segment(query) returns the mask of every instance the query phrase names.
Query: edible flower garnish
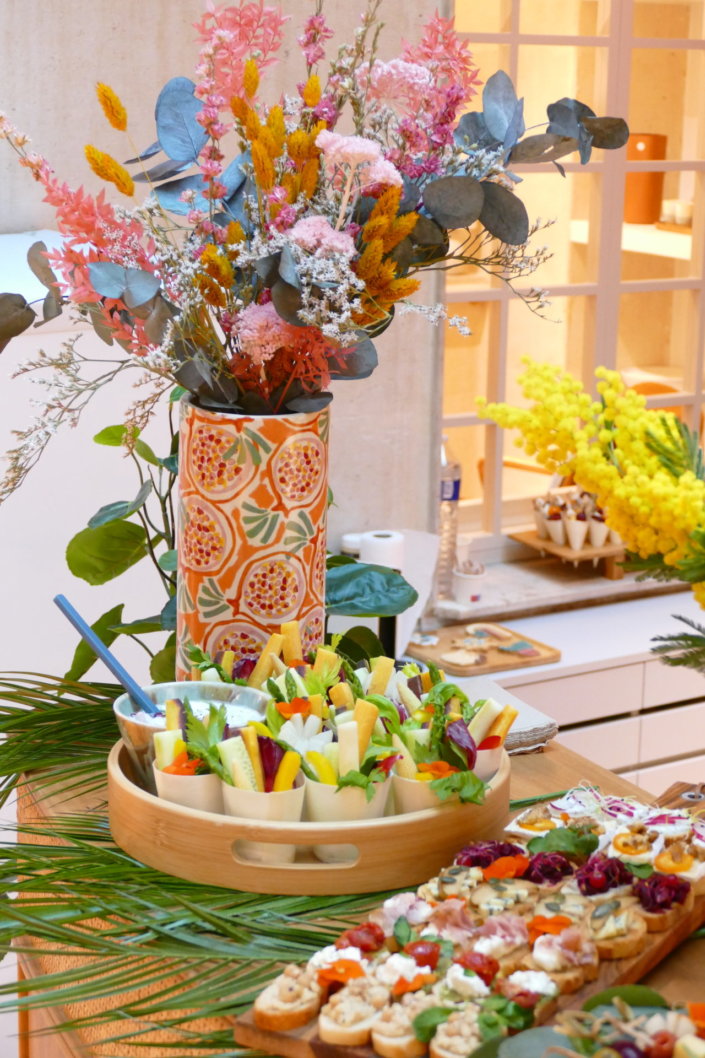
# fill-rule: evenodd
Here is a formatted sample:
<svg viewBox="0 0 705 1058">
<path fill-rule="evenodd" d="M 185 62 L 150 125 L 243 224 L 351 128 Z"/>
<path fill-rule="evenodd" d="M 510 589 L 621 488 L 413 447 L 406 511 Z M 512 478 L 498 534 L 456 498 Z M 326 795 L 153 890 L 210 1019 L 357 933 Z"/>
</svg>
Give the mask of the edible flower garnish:
<svg viewBox="0 0 705 1058">
<path fill-rule="evenodd" d="M 412 979 L 401 977 L 396 981 L 391 990 L 393 996 L 398 997 L 410 992 L 417 991 L 428 984 L 433 984 L 437 978 L 435 973 L 428 974 L 420 973 L 415 975 Z"/>
<path fill-rule="evenodd" d="M 163 772 L 170 774 L 186 776 L 196 775 L 200 772 L 207 773 L 208 769 L 202 760 L 198 758 L 189 758 L 187 751 L 185 749 L 175 757 L 172 763 L 162 768 Z"/>
<path fill-rule="evenodd" d="M 295 713 L 282 725 L 277 738 L 305 757 L 309 751 L 322 752 L 324 746 L 332 741 L 333 735 L 330 730 L 321 730 L 321 719 L 310 714 L 305 719 L 301 713 Z"/>
<path fill-rule="evenodd" d="M 527 923 L 529 934 L 529 942 L 532 946 L 539 936 L 546 934 L 558 935 L 564 930 L 572 925 L 572 921 L 568 916 L 557 914 L 552 916 L 536 915 Z"/>
<path fill-rule="evenodd" d="M 418 771 L 423 775 L 427 774 L 434 778 L 444 778 L 451 774 L 459 772 L 459 768 L 449 764 L 444 761 L 438 760 L 439 761 L 421 762 L 418 766 Z"/>
<path fill-rule="evenodd" d="M 333 984 L 338 983 L 343 984 L 348 981 L 365 975 L 365 971 L 360 962 L 352 959 L 338 959 L 328 965 L 321 968 L 318 972 L 318 983 L 322 988 L 326 988 Z"/>
<path fill-rule="evenodd" d="M 311 704 L 309 698 L 295 697 L 290 701 L 280 701 L 275 703 L 275 707 L 278 713 L 285 718 L 289 719 L 296 714 L 305 717 L 309 716 L 311 709 Z"/>
<path fill-rule="evenodd" d="M 486 880 L 493 879 L 514 878 L 523 876 L 528 868 L 530 863 L 529 857 L 522 854 L 498 857 L 493 862 L 483 869 L 483 875 Z"/>
</svg>

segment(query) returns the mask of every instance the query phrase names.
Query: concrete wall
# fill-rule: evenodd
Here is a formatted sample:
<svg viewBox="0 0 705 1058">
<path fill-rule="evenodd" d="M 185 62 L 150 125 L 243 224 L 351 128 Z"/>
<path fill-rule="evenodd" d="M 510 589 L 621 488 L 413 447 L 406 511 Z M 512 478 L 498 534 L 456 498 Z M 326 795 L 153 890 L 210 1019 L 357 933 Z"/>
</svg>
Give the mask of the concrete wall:
<svg viewBox="0 0 705 1058">
<path fill-rule="evenodd" d="M 197 53 L 192 25 L 203 7 L 198 0 L 92 0 L 65 0 L 55 5 L 42 0 L 4 0 L 0 7 L 0 38 L 6 42 L 0 78 L 0 110 L 31 137 L 33 148 L 47 157 L 61 178 L 96 192 L 100 186 L 86 166 L 82 148 L 89 142 L 121 159 L 130 156 L 154 140 L 153 105 L 160 88 L 171 75 L 191 75 Z M 99 589 L 74 580 L 63 563 L 65 543 L 100 505 L 134 494 L 133 473 L 114 451 L 93 445 L 90 438 L 101 427 L 118 421 L 131 399 L 129 388 L 104 391 L 82 427 L 58 436 L 26 484 L 0 510 L 0 547 L 3 557 L 0 669 L 27 668 L 59 673 L 66 667 L 75 636 L 49 602 L 56 591 L 65 591 L 91 619 L 129 596 L 129 617 L 149 612 L 160 593 L 139 574 Z M 433 521 L 440 381 L 440 332 L 414 316 L 398 319 L 378 343 L 381 367 L 369 381 L 337 385 L 333 410 L 331 547 L 345 530 L 376 528 L 429 528 Z M 0 141 L 0 234 L 54 226 L 52 210 L 41 202 L 41 190 Z M 44 344 L 59 343 L 62 337 L 54 324 L 51 335 L 35 330 L 12 342 L 0 359 L 0 453 L 11 445 L 10 430 L 23 428 L 33 413 L 29 403 L 33 388 L 24 380 L 9 381 L 14 367 Z M 396 54 L 400 38 L 414 39 L 420 26 L 438 7 L 436 0 L 416 0 L 412 6 L 386 0 L 382 8 L 390 24 L 381 38 L 381 54 Z M 310 0 L 283 0 L 294 27 L 284 61 L 266 77 L 275 92 L 292 89 L 305 71 L 295 39 L 303 18 L 311 9 Z M 92 90 L 98 80 L 112 85 L 127 107 L 132 145 L 106 124 Z M 350 39 L 363 3 L 334 0 L 326 5 L 339 40 Z M 0 268 L 4 289 L 21 289 L 6 247 L 9 240 L 0 239 Z M 83 346 L 104 357 L 106 348 L 88 333 Z M 422 300 L 437 301 L 433 279 L 426 283 Z"/>
</svg>

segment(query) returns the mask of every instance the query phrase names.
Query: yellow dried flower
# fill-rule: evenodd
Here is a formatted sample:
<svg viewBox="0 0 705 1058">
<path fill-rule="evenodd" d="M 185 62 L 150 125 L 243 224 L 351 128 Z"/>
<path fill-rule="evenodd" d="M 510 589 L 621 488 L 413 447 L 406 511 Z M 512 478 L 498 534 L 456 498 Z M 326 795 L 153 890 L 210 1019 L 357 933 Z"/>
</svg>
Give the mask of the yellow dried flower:
<svg viewBox="0 0 705 1058">
<path fill-rule="evenodd" d="M 261 124 L 259 116 L 252 107 L 248 107 L 244 123 L 245 134 L 250 141 L 257 139 L 260 134 Z"/>
<path fill-rule="evenodd" d="M 274 185 L 274 168 L 270 157 L 266 149 L 259 139 L 254 139 L 251 144 L 252 158 L 254 172 L 257 183 L 261 190 L 266 191 L 270 191 Z"/>
<path fill-rule="evenodd" d="M 381 195 L 377 201 L 370 215 L 370 219 L 381 217 L 385 217 L 391 222 L 393 218 L 397 216 L 402 196 L 402 188 L 393 186 L 386 189 Z"/>
<path fill-rule="evenodd" d="M 234 281 L 234 275 L 231 263 L 219 249 L 213 244 L 208 244 L 202 252 L 200 260 L 205 272 L 220 284 L 220 286 L 229 289 L 232 285 Z"/>
<path fill-rule="evenodd" d="M 248 99 L 252 99 L 256 94 L 259 86 L 259 72 L 255 60 L 250 58 L 245 62 L 243 77 L 243 85 L 245 94 Z"/>
<path fill-rule="evenodd" d="M 85 146 L 85 156 L 91 168 L 100 178 L 112 183 L 126 196 L 134 196 L 134 181 L 127 170 L 108 154 L 90 145 Z"/>
<path fill-rule="evenodd" d="M 321 85 L 318 75 L 312 73 L 302 91 L 302 97 L 304 102 L 307 107 L 312 108 L 316 106 L 320 102 L 321 96 Z"/>
<path fill-rule="evenodd" d="M 246 119 L 249 108 L 248 103 L 241 96 L 234 96 L 230 102 L 231 110 L 235 118 L 240 124 L 244 124 Z"/>
<path fill-rule="evenodd" d="M 270 108 L 267 117 L 267 127 L 274 140 L 276 147 L 276 156 L 281 155 L 286 141 L 286 132 L 283 109 L 280 105 L 275 105 Z"/>
<path fill-rule="evenodd" d="M 97 97 L 106 118 L 112 127 L 120 131 L 125 131 L 127 127 L 127 112 L 121 101 L 112 88 L 105 84 L 98 82 L 96 85 L 96 91 Z"/>
<path fill-rule="evenodd" d="M 386 233 L 382 236 L 384 252 L 388 253 L 392 250 L 400 243 L 414 230 L 419 215 L 414 211 L 398 216 L 392 221 Z"/>
<path fill-rule="evenodd" d="M 239 244 L 245 241 L 245 235 L 243 227 L 239 221 L 231 221 L 228 226 L 226 236 L 226 243 L 229 245 Z"/>
<path fill-rule="evenodd" d="M 308 200 L 312 198 L 317 188 L 319 177 L 319 163 L 318 158 L 312 158 L 305 163 L 301 174 L 301 191 Z"/>
<path fill-rule="evenodd" d="M 226 298 L 225 294 L 216 281 L 210 276 L 206 274 L 200 274 L 195 277 L 195 281 L 205 301 L 213 307 L 224 308 L 226 305 Z"/>
<path fill-rule="evenodd" d="M 383 251 L 381 239 L 377 238 L 370 241 L 366 246 L 363 252 L 353 266 L 355 273 L 363 280 L 367 283 L 376 275 L 382 263 Z"/>
<path fill-rule="evenodd" d="M 296 165 L 301 166 L 308 160 L 309 141 L 308 134 L 302 130 L 296 130 L 287 137 L 287 151 L 290 158 Z"/>
<path fill-rule="evenodd" d="M 278 157 L 281 152 L 277 147 L 277 142 L 268 127 L 262 126 L 259 132 L 258 139 L 267 152 L 270 158 L 274 160 Z"/>
<path fill-rule="evenodd" d="M 301 177 L 297 174 L 293 172 L 285 172 L 281 178 L 281 186 L 287 191 L 287 202 L 291 204 L 295 203 L 300 192 L 301 184 Z"/>
</svg>

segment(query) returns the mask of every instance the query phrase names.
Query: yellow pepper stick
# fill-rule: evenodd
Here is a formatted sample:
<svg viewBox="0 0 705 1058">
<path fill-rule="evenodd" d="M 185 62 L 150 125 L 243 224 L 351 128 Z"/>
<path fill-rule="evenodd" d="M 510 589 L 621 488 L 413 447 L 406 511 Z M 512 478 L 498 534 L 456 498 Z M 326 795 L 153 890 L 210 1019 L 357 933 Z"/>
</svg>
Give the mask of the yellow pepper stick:
<svg viewBox="0 0 705 1058">
<path fill-rule="evenodd" d="M 262 651 L 253 671 L 247 681 L 249 686 L 260 687 L 268 679 L 272 672 L 274 667 L 274 658 L 278 657 L 281 651 L 284 637 L 279 633 L 273 633 Z"/>
<path fill-rule="evenodd" d="M 280 625 L 280 630 L 283 636 L 282 652 L 284 661 L 286 665 L 291 665 L 296 662 L 300 663 L 303 659 L 303 652 L 298 619 L 293 621 L 285 622 Z"/>
<path fill-rule="evenodd" d="M 263 792 L 265 788 L 264 779 L 264 775 L 258 741 L 258 734 L 254 726 L 249 725 L 241 729 L 240 734 L 247 750 L 254 772 L 257 790 Z"/>
<path fill-rule="evenodd" d="M 313 768 L 319 781 L 325 784 L 333 785 L 337 785 L 337 773 L 331 761 L 321 753 L 310 749 L 306 754 L 306 760 Z"/>
<path fill-rule="evenodd" d="M 285 752 L 275 776 L 273 787 L 273 792 L 277 792 L 286 791 L 292 789 L 295 780 L 300 768 L 301 762 L 301 755 L 292 750 Z"/>
<path fill-rule="evenodd" d="M 506 704 L 502 711 L 493 722 L 488 731 L 485 737 L 499 737 L 503 742 L 512 725 L 518 714 L 518 709 Z"/>
<path fill-rule="evenodd" d="M 225 650 L 220 663 L 221 667 L 227 676 L 231 678 L 235 660 L 235 652 L 231 650 Z"/>
<path fill-rule="evenodd" d="M 354 704 L 354 696 L 349 683 L 341 682 L 330 687 L 329 692 L 330 699 L 334 706 L 339 709 L 346 709 L 351 708 Z"/>
<path fill-rule="evenodd" d="M 357 722 L 358 732 L 358 749 L 360 761 L 362 761 L 371 737 L 375 723 L 379 716 L 379 709 L 374 704 L 363 699 L 357 699 L 353 712 L 353 720 Z"/>
</svg>

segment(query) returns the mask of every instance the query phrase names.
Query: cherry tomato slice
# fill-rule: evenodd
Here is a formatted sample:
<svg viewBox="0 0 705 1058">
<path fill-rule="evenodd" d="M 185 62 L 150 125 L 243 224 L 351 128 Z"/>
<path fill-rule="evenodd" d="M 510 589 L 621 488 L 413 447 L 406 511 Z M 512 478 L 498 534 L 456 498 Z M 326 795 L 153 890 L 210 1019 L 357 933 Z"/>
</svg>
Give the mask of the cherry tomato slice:
<svg viewBox="0 0 705 1058">
<path fill-rule="evenodd" d="M 385 935 L 383 929 L 374 922 L 366 922 L 344 931 L 335 943 L 336 948 L 355 947 L 364 952 L 374 952 L 382 948 L 385 942 Z"/>
<path fill-rule="evenodd" d="M 473 970 L 483 981 L 486 985 L 490 985 L 499 970 L 499 962 L 492 957 L 478 952 L 471 951 L 462 952 L 453 958 L 453 962 L 457 963 L 467 969 Z"/>
<path fill-rule="evenodd" d="M 427 966 L 434 970 L 436 969 L 439 959 L 441 951 L 440 945 L 436 942 L 419 940 L 411 942 L 403 948 L 403 952 L 413 958 L 418 966 Z"/>
</svg>

